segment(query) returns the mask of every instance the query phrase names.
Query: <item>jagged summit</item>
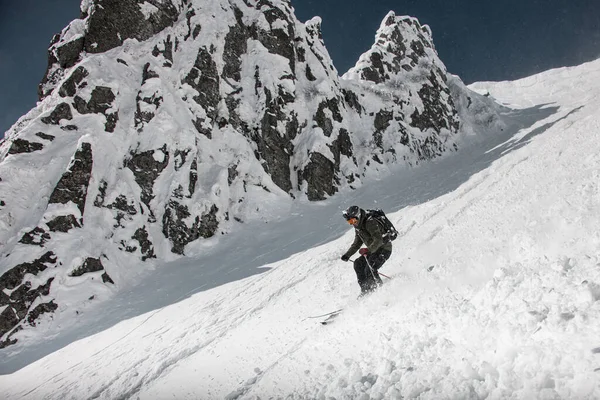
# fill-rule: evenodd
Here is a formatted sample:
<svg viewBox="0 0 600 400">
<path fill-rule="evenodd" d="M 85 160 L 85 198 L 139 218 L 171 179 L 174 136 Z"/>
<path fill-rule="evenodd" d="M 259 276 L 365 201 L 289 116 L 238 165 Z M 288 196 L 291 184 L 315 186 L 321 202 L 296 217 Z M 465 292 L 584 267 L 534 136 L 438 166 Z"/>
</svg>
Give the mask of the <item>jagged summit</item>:
<svg viewBox="0 0 600 400">
<path fill-rule="evenodd" d="M 39 317 L 55 311 L 55 323 L 60 324 L 60 312 L 87 311 L 131 282 L 152 262 L 158 263 L 186 254 L 186 248 L 201 240 L 229 233 L 248 221 L 278 218 L 267 206 L 274 203 L 288 204 L 296 199 L 322 200 L 345 188 L 355 188 L 395 164 L 411 165 L 439 156 L 455 146 L 461 120 L 454 101 L 460 97 L 482 98 L 460 85 L 450 94 L 443 66 L 432 47 L 430 34 L 413 19 L 387 16 L 378 33 L 377 43 L 347 76 L 341 80 L 323 43 L 318 17 L 304 24 L 298 21 L 288 0 L 246 0 L 95 0 L 82 2 L 82 17 L 73 22 L 51 41 L 48 72 L 40 85 L 40 103 L 13 126 L 0 146 L 0 329 L 2 345 L 14 343 L 21 329 L 51 320 Z M 397 83 L 373 89 L 372 75 L 391 80 L 393 72 Z M 382 64 L 367 63 L 375 58 Z"/>
<path fill-rule="evenodd" d="M 442 77 L 446 72 L 445 66 L 438 57 L 433 44 L 432 34 L 429 26 L 420 24 L 416 18 L 405 16 L 398 16 L 391 10 L 383 20 L 375 36 L 375 41 L 371 49 L 361 55 L 356 65 L 343 76 L 347 79 L 359 79 L 371 81 L 375 83 L 396 82 L 411 76 L 409 73 L 416 69 L 423 68 L 428 70 L 440 69 L 435 72 Z"/>
<path fill-rule="evenodd" d="M 371 82 L 381 86 L 389 87 L 399 101 L 394 102 L 396 106 L 395 114 L 404 114 L 404 121 L 409 121 L 409 125 L 425 132 L 430 129 L 440 134 L 444 132 L 457 133 L 460 122 L 454 102 L 461 97 L 458 92 L 451 96 L 446 69 L 434 48 L 431 31 L 427 25 L 421 25 L 417 19 L 409 16 L 398 16 L 391 10 L 383 20 L 375 36 L 375 41 L 371 49 L 361 55 L 356 65 L 343 75 L 343 79 Z M 411 106 L 415 106 L 411 112 L 407 113 Z M 409 104 L 408 108 L 403 105 Z"/>
</svg>

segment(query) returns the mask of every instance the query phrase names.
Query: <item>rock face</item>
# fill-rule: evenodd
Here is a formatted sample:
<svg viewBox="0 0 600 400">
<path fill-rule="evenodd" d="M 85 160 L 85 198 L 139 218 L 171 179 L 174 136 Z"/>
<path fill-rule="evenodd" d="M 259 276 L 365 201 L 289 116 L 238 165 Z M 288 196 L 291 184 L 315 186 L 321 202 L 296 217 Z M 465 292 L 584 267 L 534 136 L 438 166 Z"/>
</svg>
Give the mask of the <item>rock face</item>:
<svg viewBox="0 0 600 400">
<path fill-rule="evenodd" d="M 473 96 L 460 81 L 450 79 L 436 53 L 429 28 L 411 17 L 397 17 L 392 11 L 384 18 L 372 48 L 341 78 L 335 69 L 323 42 L 318 17 L 303 24 L 296 19 L 288 0 L 91 0 L 82 2 L 82 15 L 52 39 L 48 69 L 39 87 L 40 104 L 14 126 L 0 146 L 0 297 L 0 340 L 3 346 L 16 342 L 22 329 L 50 321 L 50 316 L 69 311 L 65 303 L 85 305 L 103 293 L 113 293 L 143 270 L 144 263 L 184 254 L 189 243 L 227 233 L 260 212 L 260 199 L 307 199 L 315 202 L 336 194 L 341 187 L 358 188 L 371 174 L 392 164 L 414 165 L 456 148 L 455 139 L 467 110 L 456 106 L 466 104 L 465 97 Z M 72 288 L 62 292 L 60 284 Z"/>
</svg>

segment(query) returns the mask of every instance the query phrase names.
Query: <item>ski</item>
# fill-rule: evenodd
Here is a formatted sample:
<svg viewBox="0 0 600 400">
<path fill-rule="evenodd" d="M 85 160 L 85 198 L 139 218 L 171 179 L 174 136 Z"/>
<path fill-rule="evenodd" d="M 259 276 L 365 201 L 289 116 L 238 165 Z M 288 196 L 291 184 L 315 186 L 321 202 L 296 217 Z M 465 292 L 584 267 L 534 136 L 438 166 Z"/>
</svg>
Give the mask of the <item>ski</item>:
<svg viewBox="0 0 600 400">
<path fill-rule="evenodd" d="M 323 325 L 327 325 L 331 323 L 341 314 L 343 310 L 341 309 L 331 314 L 324 320 L 319 322 Z"/>
<path fill-rule="evenodd" d="M 344 309 L 342 308 L 335 310 L 334 311 L 319 315 L 315 316 L 309 316 L 305 318 L 311 319 L 325 317 L 341 312 Z"/>
</svg>

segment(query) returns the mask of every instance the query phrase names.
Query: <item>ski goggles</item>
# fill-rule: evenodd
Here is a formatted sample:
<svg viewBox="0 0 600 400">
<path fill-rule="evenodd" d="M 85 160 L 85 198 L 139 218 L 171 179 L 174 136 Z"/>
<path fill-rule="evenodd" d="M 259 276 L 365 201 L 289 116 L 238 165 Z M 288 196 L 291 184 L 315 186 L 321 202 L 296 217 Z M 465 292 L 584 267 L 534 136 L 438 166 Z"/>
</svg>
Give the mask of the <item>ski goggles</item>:
<svg viewBox="0 0 600 400">
<path fill-rule="evenodd" d="M 350 218 L 346 220 L 348 221 L 347 222 L 351 225 L 357 224 L 358 220 L 357 218 Z"/>
</svg>

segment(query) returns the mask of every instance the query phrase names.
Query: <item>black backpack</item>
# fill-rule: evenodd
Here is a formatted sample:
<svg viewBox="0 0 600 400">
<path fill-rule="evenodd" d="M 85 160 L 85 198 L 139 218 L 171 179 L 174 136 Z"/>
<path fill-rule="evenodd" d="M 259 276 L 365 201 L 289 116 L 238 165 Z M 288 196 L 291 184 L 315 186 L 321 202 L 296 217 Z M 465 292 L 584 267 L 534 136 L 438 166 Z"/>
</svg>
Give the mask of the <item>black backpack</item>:
<svg viewBox="0 0 600 400">
<path fill-rule="evenodd" d="M 377 221 L 383 229 L 384 234 L 383 235 L 384 242 L 392 241 L 396 239 L 398 235 L 398 232 L 391 222 L 386 216 L 384 212 L 380 209 L 374 209 L 372 210 L 366 210 L 367 218 L 371 218 Z"/>
</svg>

